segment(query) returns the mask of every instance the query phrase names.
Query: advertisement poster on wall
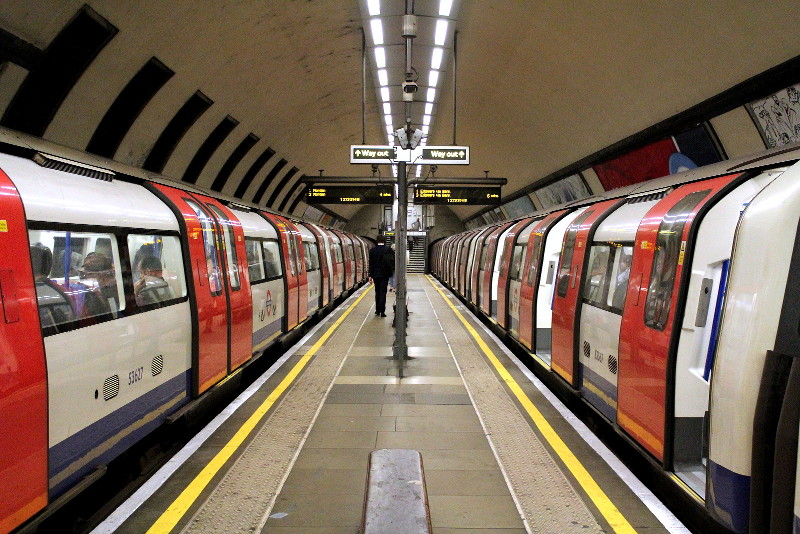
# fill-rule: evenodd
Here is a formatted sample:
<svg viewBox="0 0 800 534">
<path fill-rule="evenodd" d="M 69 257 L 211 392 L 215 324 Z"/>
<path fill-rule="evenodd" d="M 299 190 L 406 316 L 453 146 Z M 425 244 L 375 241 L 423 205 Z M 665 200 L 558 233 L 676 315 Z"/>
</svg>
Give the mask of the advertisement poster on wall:
<svg viewBox="0 0 800 534">
<path fill-rule="evenodd" d="M 750 114 L 767 148 L 782 146 L 800 141 L 800 84 L 795 84 L 775 93 L 764 99 L 755 100 L 745 106 Z"/>
</svg>

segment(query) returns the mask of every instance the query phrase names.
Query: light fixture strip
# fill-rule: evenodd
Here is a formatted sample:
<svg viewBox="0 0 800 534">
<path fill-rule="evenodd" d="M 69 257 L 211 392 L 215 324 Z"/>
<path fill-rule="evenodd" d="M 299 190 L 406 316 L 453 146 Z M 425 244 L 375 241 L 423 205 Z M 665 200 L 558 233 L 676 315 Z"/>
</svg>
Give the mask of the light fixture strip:
<svg viewBox="0 0 800 534">
<path fill-rule="evenodd" d="M 436 46 L 444 46 L 447 34 L 448 25 L 448 21 L 439 19 L 436 23 L 434 42 Z"/>
<path fill-rule="evenodd" d="M 439 15 L 445 17 L 449 16 L 452 8 L 452 0 L 440 0 L 439 11 Z"/>
<path fill-rule="evenodd" d="M 431 70 L 429 76 L 429 86 L 431 87 L 435 87 L 438 85 L 439 73 L 441 71 L 435 70 Z"/>
<path fill-rule="evenodd" d="M 385 48 L 381 47 L 377 47 L 373 50 L 375 50 L 375 54 L 376 64 L 379 69 L 386 67 L 386 59 Z"/>
<path fill-rule="evenodd" d="M 431 68 L 434 70 L 439 70 L 441 66 L 443 54 L 443 49 L 438 47 L 433 49 L 431 63 Z"/>
<path fill-rule="evenodd" d="M 380 15 L 380 0 L 367 0 L 368 10 L 370 16 L 375 16 Z M 440 13 L 441 11 L 441 4 L 440 6 Z"/>
<path fill-rule="evenodd" d="M 425 108 L 424 113 L 426 115 L 432 115 L 433 103 L 431 102 L 429 102 L 425 104 Z"/>
<path fill-rule="evenodd" d="M 378 76 L 379 84 L 382 88 L 389 85 L 388 80 L 388 73 L 386 69 L 382 69 L 378 70 Z"/>
<path fill-rule="evenodd" d="M 375 45 L 383 45 L 384 41 L 382 25 L 381 19 L 371 19 L 370 24 L 372 32 L 373 41 Z"/>
</svg>

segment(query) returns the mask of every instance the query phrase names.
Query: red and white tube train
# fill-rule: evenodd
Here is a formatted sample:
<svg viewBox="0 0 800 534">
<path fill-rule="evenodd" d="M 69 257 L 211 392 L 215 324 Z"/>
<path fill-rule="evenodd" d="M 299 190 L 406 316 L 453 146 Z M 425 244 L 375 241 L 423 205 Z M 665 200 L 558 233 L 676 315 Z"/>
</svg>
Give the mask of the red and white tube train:
<svg viewBox="0 0 800 534">
<path fill-rule="evenodd" d="M 42 141 L 0 131 L 0 472 L 0 533 L 14 529 L 165 421 L 167 417 L 205 394 L 269 346 L 365 280 L 369 242 L 359 237 L 223 200 L 119 164 L 75 152 L 60 158 Z"/>
<path fill-rule="evenodd" d="M 800 150 L 797 146 L 694 170 L 618 190 L 549 211 L 459 234 L 436 242 L 431 249 L 434 274 L 531 354 L 533 359 L 597 411 L 722 525 L 735 532 L 800 532 L 800 485 L 797 481 L 800 390 Z"/>
</svg>

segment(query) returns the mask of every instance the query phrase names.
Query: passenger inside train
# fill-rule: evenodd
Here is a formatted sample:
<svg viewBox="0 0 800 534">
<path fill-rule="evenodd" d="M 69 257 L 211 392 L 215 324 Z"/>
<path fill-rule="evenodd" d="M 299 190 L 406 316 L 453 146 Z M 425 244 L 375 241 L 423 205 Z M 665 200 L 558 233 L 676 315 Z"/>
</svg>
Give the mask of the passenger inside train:
<svg viewBox="0 0 800 534">
<path fill-rule="evenodd" d="M 43 330 L 74 320 L 74 311 L 70 302 L 63 289 L 49 278 L 53 259 L 51 250 L 39 242 L 30 248 L 41 326 Z"/>
<path fill-rule="evenodd" d="M 163 302 L 173 299 L 174 295 L 168 284 L 164 279 L 163 274 L 163 266 L 160 259 L 152 255 L 146 255 L 140 261 L 138 265 L 138 270 L 140 277 L 134 284 L 134 292 L 137 304 L 141 306 Z"/>
<path fill-rule="evenodd" d="M 116 318 L 120 309 L 114 267 L 109 257 L 100 252 L 93 252 L 88 254 L 84 260 L 83 268 L 79 273 L 80 279 L 91 283 L 94 287 L 90 290 L 85 292 L 83 312 L 85 317 L 92 317 L 110 313 Z"/>
</svg>

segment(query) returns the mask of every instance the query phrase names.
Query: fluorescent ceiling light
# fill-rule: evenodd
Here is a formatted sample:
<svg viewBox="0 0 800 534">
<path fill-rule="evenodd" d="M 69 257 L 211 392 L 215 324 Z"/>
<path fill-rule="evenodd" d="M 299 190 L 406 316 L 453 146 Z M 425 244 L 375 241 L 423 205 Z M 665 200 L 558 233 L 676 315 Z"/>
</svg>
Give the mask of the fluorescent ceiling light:
<svg viewBox="0 0 800 534">
<path fill-rule="evenodd" d="M 428 125 L 424 125 L 422 128 L 423 135 L 428 135 L 429 131 L 429 127 Z M 423 140 L 423 144 L 425 142 L 424 138 Z"/>
<path fill-rule="evenodd" d="M 392 146 L 394 146 L 394 141 L 395 143 L 394 136 L 392 135 L 388 135 L 387 137 L 389 145 Z"/>
<path fill-rule="evenodd" d="M 367 0 L 368 8 L 370 16 L 375 16 L 380 14 L 380 0 Z M 440 8 L 441 11 L 441 5 Z"/>
<path fill-rule="evenodd" d="M 440 16 L 449 16 L 451 11 L 452 5 L 452 0 L 440 0 L 439 13 Z"/>
<path fill-rule="evenodd" d="M 434 41 L 436 46 L 443 46 L 447 35 L 448 21 L 444 20 L 438 20 L 436 24 L 435 35 Z"/>
<path fill-rule="evenodd" d="M 382 100 L 387 103 L 390 99 L 389 87 L 381 87 L 381 94 Z"/>
<path fill-rule="evenodd" d="M 386 127 L 387 135 L 392 136 L 394 131 L 392 126 L 390 125 L 389 125 Z"/>
<path fill-rule="evenodd" d="M 439 71 L 437 70 L 431 70 L 429 76 L 429 86 L 432 87 L 436 87 L 438 83 L 439 75 Z"/>
<path fill-rule="evenodd" d="M 378 70 L 379 85 L 383 86 L 387 86 L 388 84 L 388 75 L 387 70 L 383 69 Z"/>
<path fill-rule="evenodd" d="M 385 115 L 385 123 L 387 126 L 391 126 L 393 122 L 392 116 L 390 115 Z"/>
<path fill-rule="evenodd" d="M 416 176 L 418 179 L 421 175 L 422 167 L 418 165 L 417 168 L 416 172 Z"/>
<path fill-rule="evenodd" d="M 443 48 L 434 48 L 433 50 L 431 64 L 431 68 L 435 70 L 440 69 L 442 60 L 443 52 Z"/>
<path fill-rule="evenodd" d="M 384 114 L 386 115 L 390 115 L 391 113 L 391 104 L 389 103 L 384 103 L 383 106 Z"/>
<path fill-rule="evenodd" d="M 380 19 L 373 19 L 370 21 L 374 45 L 383 45 L 383 35 L 382 24 Z"/>
<path fill-rule="evenodd" d="M 431 115 L 424 115 L 423 118 L 423 125 L 430 125 L 431 119 Z"/>
<path fill-rule="evenodd" d="M 385 48 L 381 47 L 374 48 L 375 52 L 376 63 L 378 68 L 386 68 L 386 61 Z"/>
<path fill-rule="evenodd" d="M 431 102 L 427 103 L 426 102 L 424 114 L 427 115 L 431 115 L 432 113 L 433 103 Z"/>
<path fill-rule="evenodd" d="M 427 90 L 427 94 L 426 101 L 431 102 L 435 101 L 436 89 L 434 88 L 430 88 Z"/>
</svg>

